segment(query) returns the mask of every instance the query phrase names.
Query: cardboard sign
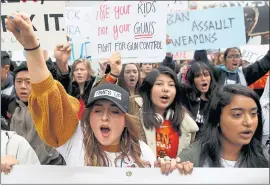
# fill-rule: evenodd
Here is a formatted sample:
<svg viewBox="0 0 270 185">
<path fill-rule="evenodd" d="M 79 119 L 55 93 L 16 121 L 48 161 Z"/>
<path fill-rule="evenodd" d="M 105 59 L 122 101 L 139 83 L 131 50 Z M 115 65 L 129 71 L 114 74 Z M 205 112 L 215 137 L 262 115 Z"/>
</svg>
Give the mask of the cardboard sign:
<svg viewBox="0 0 270 185">
<path fill-rule="evenodd" d="M 90 7 L 66 7 L 65 11 L 66 29 L 66 33 L 71 37 L 73 42 L 76 41 L 81 41 L 90 40 L 91 20 L 92 12 L 92 8 Z"/>
<path fill-rule="evenodd" d="M 108 1 L 92 7 L 93 15 L 91 34 L 91 45 L 92 59 L 107 58 L 111 56 L 112 52 L 116 51 L 120 52 L 122 58 L 143 57 L 147 58 L 150 57 L 165 57 L 166 37 L 166 18 L 167 8 L 162 2 L 154 1 L 124 1 L 120 2 L 114 1 Z"/>
<path fill-rule="evenodd" d="M 7 51 L 22 50 L 23 48 L 13 35 L 12 33 L 6 30 L 4 22 L 6 15 L 11 15 L 17 11 L 27 13 L 32 21 L 34 29 L 38 38 L 43 49 L 54 49 L 57 44 L 61 44 L 66 42 L 65 25 L 64 15 L 65 9 L 65 1 L 44 1 L 42 5 L 40 2 L 26 1 L 28 2 L 5 3 L 1 3 L 1 20 L 2 18 L 1 25 L 1 51 Z"/>
<path fill-rule="evenodd" d="M 148 168 L 116 168 L 94 167 L 46 166 L 29 165 L 29 166 L 20 165 L 18 166 L 14 166 L 11 173 L 7 175 L 1 174 L 1 183 L 6 184 L 269 184 L 269 169 L 264 168 L 194 168 L 194 169 L 191 175 L 182 175 L 176 170 L 175 170 L 167 176 L 166 175 L 162 175 L 159 168 L 150 169 Z"/>
<path fill-rule="evenodd" d="M 194 56 L 194 51 L 190 51 L 188 52 L 184 51 L 182 52 L 177 52 L 173 54 L 173 60 L 192 60 Z"/>
<path fill-rule="evenodd" d="M 269 46 L 267 45 L 247 45 L 240 47 L 241 52 L 243 61 L 244 60 L 246 60 L 250 63 L 253 63 L 260 60 L 261 59 L 266 55 L 269 49 Z"/>
<path fill-rule="evenodd" d="M 270 26 L 269 13 L 269 1 L 215 1 L 217 2 L 212 1 L 211 2 L 202 7 L 206 9 L 208 8 L 225 7 L 232 7 L 239 6 L 244 7 L 244 11 L 245 27 L 247 44 L 254 45 L 269 45 L 269 36 L 270 32 L 269 30 Z"/>
<path fill-rule="evenodd" d="M 188 9 L 188 1 L 168 1 L 168 12 L 174 12 L 183 11 L 187 11 Z"/>
<path fill-rule="evenodd" d="M 218 8 L 203 10 L 196 10 L 184 12 L 169 13 L 167 19 L 167 30 L 168 34 L 172 40 L 171 44 L 167 46 L 167 51 L 170 52 L 189 51 L 205 49 L 213 49 L 225 47 L 233 47 L 243 45 L 245 44 L 245 34 L 243 12 L 243 7 L 234 7 L 232 8 Z"/>
</svg>

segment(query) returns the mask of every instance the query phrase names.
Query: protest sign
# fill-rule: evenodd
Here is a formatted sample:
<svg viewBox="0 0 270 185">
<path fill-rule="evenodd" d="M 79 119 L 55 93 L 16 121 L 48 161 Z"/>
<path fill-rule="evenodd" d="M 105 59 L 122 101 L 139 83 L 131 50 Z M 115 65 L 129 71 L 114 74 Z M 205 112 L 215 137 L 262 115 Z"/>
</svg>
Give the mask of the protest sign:
<svg viewBox="0 0 270 185">
<path fill-rule="evenodd" d="M 85 41 L 86 39 L 90 40 L 91 20 L 92 12 L 92 8 L 90 7 L 66 7 L 65 11 L 66 29 L 66 33 L 71 37 L 73 42 L 76 41 Z"/>
<path fill-rule="evenodd" d="M 240 48 L 242 56 L 242 59 L 248 61 L 249 63 L 253 63 L 259 60 L 264 57 L 267 53 L 269 49 L 269 46 L 267 45 L 244 45 L 246 46 L 241 46 Z"/>
<path fill-rule="evenodd" d="M 59 184 L 112 184 L 178 184 L 269 184 L 269 169 L 255 168 L 194 168 L 194 169 L 191 175 L 182 175 L 176 170 L 171 173 L 167 176 L 161 174 L 160 169 L 156 168 L 154 169 L 144 168 L 116 168 L 94 167 L 48 166 L 43 166 L 29 165 L 27 166 L 21 165 L 15 166 L 11 173 L 7 175 L 1 174 L 1 183 L 6 184 Z"/>
<path fill-rule="evenodd" d="M 239 46 L 245 44 L 245 37 L 243 11 L 243 7 L 235 7 L 231 8 L 218 8 L 203 10 L 197 10 L 184 12 L 168 13 L 167 22 L 167 30 L 168 34 L 172 40 L 172 43 L 167 46 L 167 51 L 170 52 L 188 51 L 204 49 L 214 49 L 224 47 L 230 47 Z"/>
<path fill-rule="evenodd" d="M 162 2 L 154 1 L 126 1 L 118 2 L 107 1 L 92 7 L 93 17 L 91 33 L 90 37 L 95 39 L 91 39 L 91 48 L 92 58 L 98 59 L 99 58 L 108 58 L 115 51 L 120 52 L 122 58 L 143 57 L 165 57 L 166 37 L 166 18 L 167 8 Z"/>
<path fill-rule="evenodd" d="M 244 7 L 244 14 L 245 24 L 246 38 L 247 44 L 256 45 L 269 45 L 269 37 L 270 33 L 269 29 L 270 27 L 269 22 L 270 24 L 269 15 L 269 1 L 215 1 L 217 2 L 211 1 L 211 2 L 202 7 L 205 9 L 209 8 L 222 7 L 232 7 L 239 6 Z"/>
<path fill-rule="evenodd" d="M 178 1 L 174 0 L 176 1 L 167 1 L 168 3 L 168 12 L 174 12 L 183 11 L 187 11 L 188 9 L 188 1 Z"/>
<path fill-rule="evenodd" d="M 5 3 L 1 3 L 1 51 L 9 50 L 8 51 L 18 50 L 22 50 L 23 48 L 16 39 L 11 32 L 8 31 L 5 26 L 5 19 L 6 15 L 11 15 L 17 11 L 25 13 L 29 15 L 31 20 L 33 24 L 34 31 L 35 31 L 41 45 L 42 49 L 54 49 L 57 44 L 66 43 L 65 24 L 64 16 L 65 6 L 65 2 L 59 1 L 44 1 L 42 5 L 40 2 L 26 1 L 28 2 Z"/>
<path fill-rule="evenodd" d="M 173 54 L 173 60 L 192 60 L 194 56 L 194 51 L 188 51 L 190 52 L 184 51 L 182 52 L 177 52 Z"/>
<path fill-rule="evenodd" d="M 91 52 L 90 47 L 90 38 L 91 24 L 92 8 L 88 6 L 89 7 L 66 7 L 65 12 L 66 28 L 66 32 L 69 37 L 72 44 L 71 46 L 72 48 L 71 56 L 70 60 L 73 61 L 79 58 L 90 58 L 91 54 L 89 53 Z"/>
</svg>

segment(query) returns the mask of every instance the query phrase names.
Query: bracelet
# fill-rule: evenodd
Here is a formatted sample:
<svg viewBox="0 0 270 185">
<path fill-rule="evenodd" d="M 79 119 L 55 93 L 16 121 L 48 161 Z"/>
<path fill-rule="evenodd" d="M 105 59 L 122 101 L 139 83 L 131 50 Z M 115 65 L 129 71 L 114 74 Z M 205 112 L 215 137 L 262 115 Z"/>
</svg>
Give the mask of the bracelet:
<svg viewBox="0 0 270 185">
<path fill-rule="evenodd" d="M 23 49 L 26 51 L 32 51 L 37 49 L 40 48 L 40 42 L 39 45 L 37 47 L 29 49 L 25 48 Z"/>
<path fill-rule="evenodd" d="M 110 72 L 110 75 L 116 78 L 120 77 L 116 75 L 115 75 Z"/>
<path fill-rule="evenodd" d="M 112 77 L 109 73 L 106 77 L 106 80 L 110 83 L 114 84 L 116 81 L 116 79 L 112 78 Z"/>
</svg>

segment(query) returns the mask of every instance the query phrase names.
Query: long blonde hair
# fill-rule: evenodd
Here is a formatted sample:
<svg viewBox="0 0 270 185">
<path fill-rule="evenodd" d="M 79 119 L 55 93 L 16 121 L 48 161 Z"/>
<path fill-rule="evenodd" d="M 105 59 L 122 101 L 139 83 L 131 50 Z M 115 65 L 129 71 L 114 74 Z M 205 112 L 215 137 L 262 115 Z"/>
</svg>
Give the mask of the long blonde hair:
<svg viewBox="0 0 270 185">
<path fill-rule="evenodd" d="M 91 108 L 85 108 L 82 118 L 82 122 L 81 126 L 83 131 L 83 142 L 85 153 L 84 159 L 85 165 L 90 166 L 98 166 L 109 167 L 109 160 L 105 152 L 101 149 L 100 144 L 94 135 L 94 134 L 90 125 L 90 116 Z M 142 152 L 140 146 L 138 135 L 139 135 L 139 129 L 134 125 L 132 123 L 133 116 L 129 115 L 130 114 L 125 114 L 126 127 L 125 127 L 121 136 L 120 142 L 121 148 L 120 146 L 121 154 L 116 158 L 114 162 L 116 167 L 117 162 L 120 158 L 123 162 L 125 158 L 129 159 L 132 158 L 137 165 L 142 168 L 150 164 L 140 159 Z"/>
<path fill-rule="evenodd" d="M 89 81 L 89 78 L 95 76 L 95 73 L 91 66 L 91 63 L 86 59 L 79 59 L 75 60 L 71 68 L 70 78 L 73 82 L 74 80 L 74 74 L 77 64 L 82 63 L 85 65 L 87 70 L 89 74 L 88 79 Z"/>
</svg>

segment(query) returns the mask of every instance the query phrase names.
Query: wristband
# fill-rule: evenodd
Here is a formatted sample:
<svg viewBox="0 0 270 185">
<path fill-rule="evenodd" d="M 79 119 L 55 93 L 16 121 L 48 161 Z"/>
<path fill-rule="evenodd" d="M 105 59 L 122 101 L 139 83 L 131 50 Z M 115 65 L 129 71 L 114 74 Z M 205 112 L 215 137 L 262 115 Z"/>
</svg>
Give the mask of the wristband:
<svg viewBox="0 0 270 185">
<path fill-rule="evenodd" d="M 109 74 L 106 76 L 106 80 L 110 83 L 114 84 L 116 81 L 116 79 L 112 78 L 111 74 Z"/>
<path fill-rule="evenodd" d="M 29 49 L 25 48 L 23 49 L 26 51 L 32 51 L 37 49 L 40 48 L 40 42 L 39 45 L 37 47 Z"/>
</svg>

